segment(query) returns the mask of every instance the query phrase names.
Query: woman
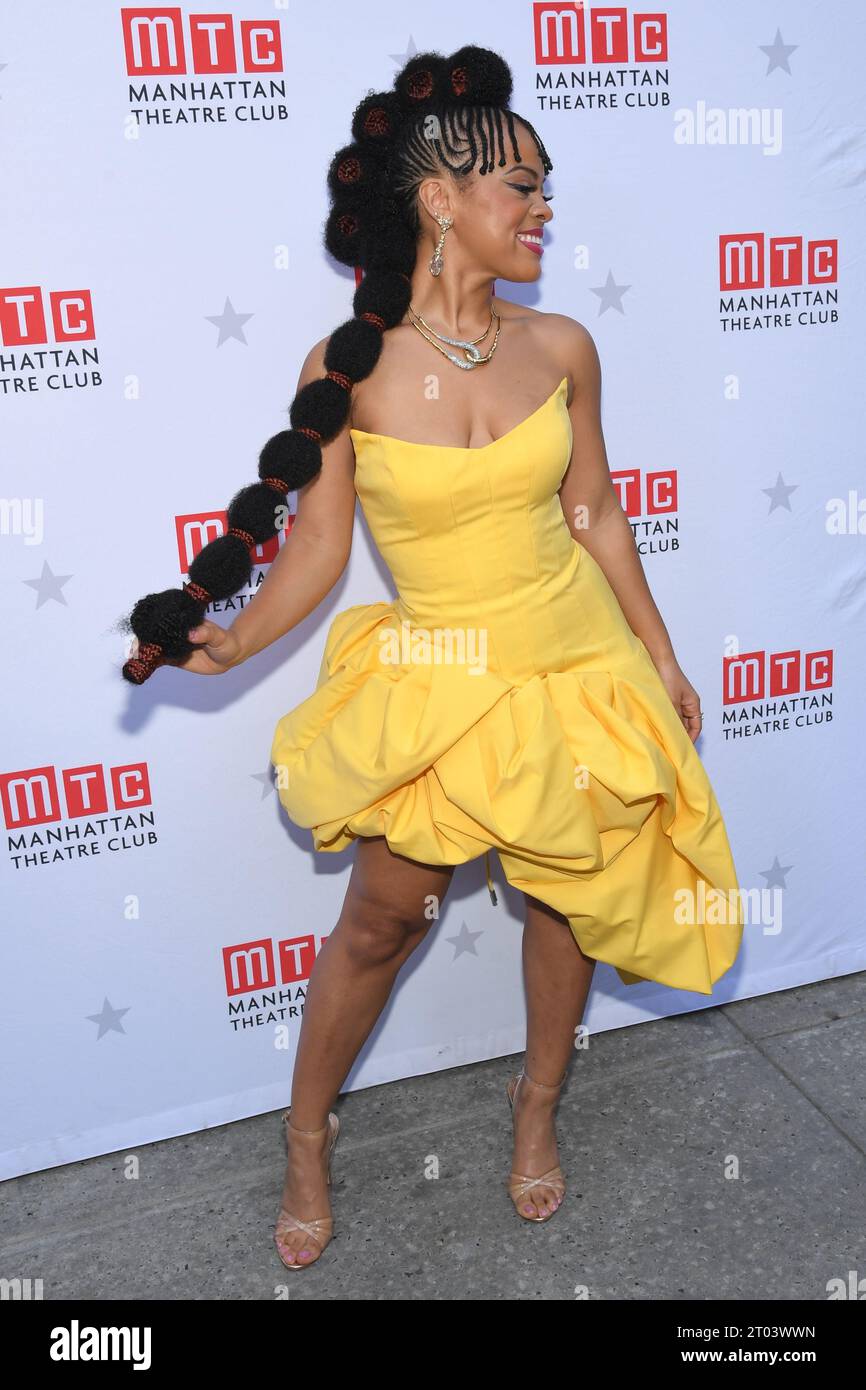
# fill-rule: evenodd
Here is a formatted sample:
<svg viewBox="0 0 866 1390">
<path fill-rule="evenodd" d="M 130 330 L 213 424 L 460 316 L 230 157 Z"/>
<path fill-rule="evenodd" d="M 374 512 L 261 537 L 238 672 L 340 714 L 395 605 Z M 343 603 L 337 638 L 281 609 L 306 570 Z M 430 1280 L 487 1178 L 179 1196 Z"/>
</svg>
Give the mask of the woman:
<svg viewBox="0 0 866 1390">
<path fill-rule="evenodd" d="M 599 416 L 600 370 L 591 335 L 568 316 L 535 312 L 492 294 L 496 279 L 535 282 L 551 208 L 542 186 L 552 165 L 532 125 L 508 110 L 511 74 L 498 55 L 470 46 L 449 57 L 417 54 L 397 76 L 392 93 L 372 93 L 355 109 L 352 144 L 337 152 L 327 176 L 334 203 L 325 238 L 332 255 L 365 269 L 352 319 L 311 349 L 302 368 L 289 429 L 267 443 L 260 459 L 261 483 L 238 494 L 229 508 L 230 534 L 200 552 L 184 590 L 146 596 L 130 616 L 137 643 L 123 674 L 140 682 L 163 660 L 201 674 L 218 674 L 255 654 L 301 622 L 333 587 L 350 557 L 356 491 L 398 591 L 395 601 L 354 605 L 333 619 L 315 692 L 278 722 L 272 749 L 282 804 L 324 852 L 358 843 L 344 907 L 311 972 L 286 1121 L 289 1158 L 275 1240 L 284 1265 L 300 1269 L 316 1261 L 330 1238 L 329 1164 L 339 1125 L 329 1108 L 387 1000 L 397 973 L 437 918 L 455 866 L 496 847 L 508 880 L 525 893 L 526 1066 L 507 1086 L 515 1125 L 510 1194 L 522 1218 L 546 1221 L 563 1200 L 553 1115 L 597 959 L 609 960 L 628 983 L 645 978 L 706 993 L 737 956 L 742 920 L 708 924 L 677 913 L 676 895 L 737 888 L 725 826 L 693 743 L 702 727 L 698 696 L 677 663 L 609 474 Z M 240 588 L 251 545 L 274 526 L 274 494 L 298 493 L 296 523 L 255 597 L 227 631 L 202 618 L 207 602 Z M 484 639 L 482 658 L 430 658 L 430 641 L 456 633 Z"/>
</svg>

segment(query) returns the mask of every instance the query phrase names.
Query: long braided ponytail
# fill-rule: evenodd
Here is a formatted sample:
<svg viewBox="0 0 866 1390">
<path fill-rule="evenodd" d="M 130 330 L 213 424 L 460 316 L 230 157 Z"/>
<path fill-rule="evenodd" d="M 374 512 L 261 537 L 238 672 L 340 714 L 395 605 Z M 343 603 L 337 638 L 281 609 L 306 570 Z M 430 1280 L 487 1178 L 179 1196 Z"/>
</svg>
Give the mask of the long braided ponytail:
<svg viewBox="0 0 866 1390">
<path fill-rule="evenodd" d="M 325 247 L 338 262 L 365 270 L 353 297 L 353 315 L 329 336 L 324 359 L 326 375 L 301 387 L 289 408 L 290 428 L 277 432 L 260 450 L 257 482 L 241 488 L 227 505 L 228 531 L 205 545 L 190 563 L 188 583 L 141 598 L 121 625 L 138 639 L 138 653 L 123 664 L 123 678 L 141 685 L 160 664 L 184 658 L 196 648 L 187 633 L 202 622 L 209 604 L 233 596 L 252 576 L 251 548 L 272 538 L 277 527 L 277 508 L 284 516 L 288 494 L 308 484 L 322 469 L 321 448 L 345 427 L 353 384 L 371 375 L 381 353 L 383 332 L 401 322 L 408 306 L 420 226 L 415 195 L 421 179 L 447 168 L 456 178 L 469 177 L 481 154 L 480 174 L 493 171 L 497 149 L 499 166 L 506 163 L 503 121 L 507 123 L 514 160 L 520 157 L 514 126 L 515 114 L 507 108 L 513 86 L 510 70 L 499 54 L 470 44 L 446 58 L 436 53 L 416 54 L 397 75 L 391 92 L 371 92 L 356 106 L 351 125 L 353 142 L 335 152 L 327 176 L 331 207 L 324 234 Z M 518 117 L 531 133 L 547 173 L 553 167 L 538 135 L 526 118 Z"/>
</svg>

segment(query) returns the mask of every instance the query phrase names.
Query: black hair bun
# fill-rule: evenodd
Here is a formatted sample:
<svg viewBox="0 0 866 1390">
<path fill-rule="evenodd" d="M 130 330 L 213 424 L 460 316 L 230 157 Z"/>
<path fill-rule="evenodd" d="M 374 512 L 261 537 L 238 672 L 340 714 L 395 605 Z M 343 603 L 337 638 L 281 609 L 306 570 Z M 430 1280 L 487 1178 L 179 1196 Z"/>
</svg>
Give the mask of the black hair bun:
<svg viewBox="0 0 866 1390">
<path fill-rule="evenodd" d="M 327 172 L 326 181 L 332 202 L 344 207 L 353 206 L 367 201 L 367 193 L 380 188 L 384 171 L 383 160 L 371 144 L 355 143 L 340 147 L 332 158 Z"/>
<path fill-rule="evenodd" d="M 411 113 L 429 105 L 433 105 L 448 98 L 448 71 L 445 58 L 437 52 L 429 52 L 414 55 L 394 79 L 394 89 L 403 112 Z"/>
<path fill-rule="evenodd" d="M 447 101 L 462 102 L 472 105 L 508 106 L 513 91 L 513 81 L 510 68 L 503 58 L 492 50 L 468 44 L 447 58 L 448 90 Z"/>
<path fill-rule="evenodd" d="M 362 145 L 369 144 L 373 146 L 385 147 L 392 142 L 400 127 L 404 114 L 395 91 L 368 92 L 358 104 L 353 114 L 351 125 L 351 132 L 354 140 Z"/>
</svg>

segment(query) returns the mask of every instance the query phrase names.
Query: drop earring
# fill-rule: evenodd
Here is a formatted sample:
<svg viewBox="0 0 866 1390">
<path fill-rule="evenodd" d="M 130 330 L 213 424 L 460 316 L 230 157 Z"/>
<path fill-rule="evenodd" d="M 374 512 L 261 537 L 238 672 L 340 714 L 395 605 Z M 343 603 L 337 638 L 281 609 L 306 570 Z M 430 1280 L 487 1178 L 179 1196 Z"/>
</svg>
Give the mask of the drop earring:
<svg viewBox="0 0 866 1390">
<path fill-rule="evenodd" d="M 453 219 L 449 217 L 437 217 L 441 230 L 439 240 L 429 263 L 429 270 L 432 275 L 437 276 L 441 273 L 443 262 L 442 250 L 447 230 L 452 226 Z"/>
</svg>

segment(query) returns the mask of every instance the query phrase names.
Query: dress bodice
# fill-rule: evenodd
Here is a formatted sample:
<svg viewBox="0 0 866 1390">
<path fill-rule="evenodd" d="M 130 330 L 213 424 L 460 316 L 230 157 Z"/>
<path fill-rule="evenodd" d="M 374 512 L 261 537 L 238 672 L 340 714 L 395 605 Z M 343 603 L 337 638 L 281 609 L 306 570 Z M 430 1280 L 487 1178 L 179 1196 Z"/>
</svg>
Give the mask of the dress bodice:
<svg viewBox="0 0 866 1390">
<path fill-rule="evenodd" d="M 566 522 L 557 493 L 570 460 L 573 440 L 565 376 L 549 398 L 533 413 L 497 440 L 478 448 L 422 444 L 355 429 L 350 430 L 356 456 L 355 487 L 372 536 L 393 578 L 401 612 L 412 626 L 428 627 L 446 624 L 484 628 L 490 662 L 516 679 L 550 666 L 552 649 L 571 660 L 566 631 L 579 616 L 574 610 L 573 577 L 582 552 Z"/>
</svg>

